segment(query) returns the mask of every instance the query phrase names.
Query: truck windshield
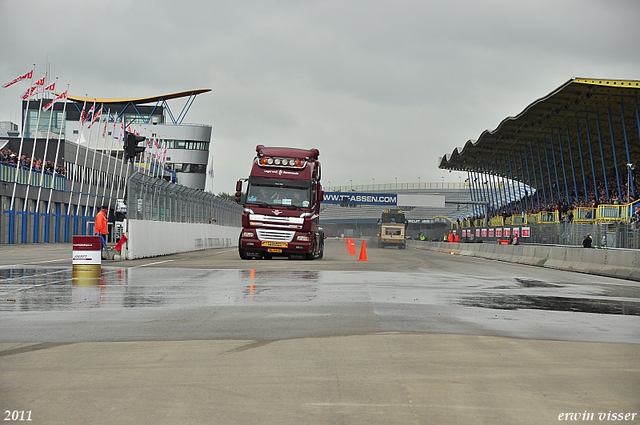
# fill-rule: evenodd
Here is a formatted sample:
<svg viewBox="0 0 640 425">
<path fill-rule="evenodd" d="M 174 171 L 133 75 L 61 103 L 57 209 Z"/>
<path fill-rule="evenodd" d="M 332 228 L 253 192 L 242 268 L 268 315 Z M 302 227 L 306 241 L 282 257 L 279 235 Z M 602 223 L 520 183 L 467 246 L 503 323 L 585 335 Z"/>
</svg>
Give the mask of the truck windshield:
<svg viewBox="0 0 640 425">
<path fill-rule="evenodd" d="M 248 187 L 246 202 L 259 205 L 264 204 L 271 206 L 275 206 L 305 208 L 309 208 L 311 204 L 310 199 L 310 188 L 289 187 L 284 185 L 273 186 L 250 184 Z"/>
</svg>

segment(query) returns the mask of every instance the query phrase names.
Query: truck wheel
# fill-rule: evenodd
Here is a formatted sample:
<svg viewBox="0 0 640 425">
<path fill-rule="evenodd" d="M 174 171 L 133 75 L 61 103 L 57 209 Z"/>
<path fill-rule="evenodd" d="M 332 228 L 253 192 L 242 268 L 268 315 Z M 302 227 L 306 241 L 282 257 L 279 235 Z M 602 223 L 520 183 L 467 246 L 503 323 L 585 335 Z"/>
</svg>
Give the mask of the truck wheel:
<svg viewBox="0 0 640 425">
<path fill-rule="evenodd" d="M 317 258 L 320 259 L 324 258 L 323 257 L 324 249 L 324 239 L 321 243 L 320 250 Z"/>
</svg>

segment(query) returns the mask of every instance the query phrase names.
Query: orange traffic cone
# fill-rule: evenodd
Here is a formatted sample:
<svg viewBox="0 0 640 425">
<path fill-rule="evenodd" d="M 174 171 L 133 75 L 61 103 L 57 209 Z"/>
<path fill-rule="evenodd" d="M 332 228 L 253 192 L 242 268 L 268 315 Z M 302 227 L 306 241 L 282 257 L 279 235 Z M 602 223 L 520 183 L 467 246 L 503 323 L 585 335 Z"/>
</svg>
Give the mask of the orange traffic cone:
<svg viewBox="0 0 640 425">
<path fill-rule="evenodd" d="M 355 244 L 353 239 L 352 238 L 349 247 L 349 255 L 356 255 L 355 248 Z"/>
<path fill-rule="evenodd" d="M 367 257 L 366 252 L 365 240 L 363 238 L 360 254 L 358 261 L 368 261 Z"/>
</svg>

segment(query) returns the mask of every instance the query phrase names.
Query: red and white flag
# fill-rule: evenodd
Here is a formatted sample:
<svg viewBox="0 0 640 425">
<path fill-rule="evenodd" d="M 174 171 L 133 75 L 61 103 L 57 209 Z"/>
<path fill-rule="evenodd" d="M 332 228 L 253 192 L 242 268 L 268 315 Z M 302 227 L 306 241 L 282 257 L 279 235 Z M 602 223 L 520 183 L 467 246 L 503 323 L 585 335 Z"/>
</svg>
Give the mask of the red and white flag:
<svg viewBox="0 0 640 425">
<path fill-rule="evenodd" d="M 85 116 L 82 117 L 81 122 L 84 126 L 84 124 L 93 113 L 95 108 L 95 100 L 92 106 Z"/>
<path fill-rule="evenodd" d="M 44 77 L 43 77 L 34 83 L 33 86 L 44 86 L 45 82 L 45 80 L 46 76 Z"/>
<path fill-rule="evenodd" d="M 67 91 L 64 92 L 55 98 L 42 109 L 45 111 L 46 111 L 57 102 L 61 100 L 67 99 Z"/>
<path fill-rule="evenodd" d="M 27 73 L 16 78 L 10 82 L 3 85 L 4 86 L 1 87 L 6 88 L 22 80 L 27 79 L 31 79 L 33 75 L 33 70 L 32 70 Z"/>
<path fill-rule="evenodd" d="M 90 128 L 95 122 L 97 120 L 101 117 L 102 113 L 102 108 L 100 107 L 93 115 L 91 121 L 91 122 L 87 128 Z"/>
<path fill-rule="evenodd" d="M 121 122 L 119 134 L 118 139 L 119 142 L 122 143 L 124 142 L 125 132 L 124 121 L 124 117 L 123 120 Z"/>
<path fill-rule="evenodd" d="M 102 137 L 105 138 L 107 131 L 107 127 L 109 119 L 110 114 L 110 110 L 107 116 L 107 119 L 105 120 L 103 132 Z"/>
<path fill-rule="evenodd" d="M 56 83 L 54 82 L 48 86 L 43 89 L 46 91 L 53 91 L 51 92 L 55 91 L 55 87 Z"/>
<path fill-rule="evenodd" d="M 86 97 L 85 99 L 81 113 L 80 118 L 81 123 L 84 124 L 85 120 L 85 116 L 86 102 Z"/>
<path fill-rule="evenodd" d="M 114 117 L 113 128 L 111 134 L 111 142 L 113 142 L 115 138 L 115 135 L 117 123 L 117 112 Z"/>
<path fill-rule="evenodd" d="M 21 96 L 21 97 L 23 100 L 27 100 L 29 98 L 34 95 L 38 87 L 36 86 L 32 86 L 32 87 L 26 90 Z"/>
</svg>

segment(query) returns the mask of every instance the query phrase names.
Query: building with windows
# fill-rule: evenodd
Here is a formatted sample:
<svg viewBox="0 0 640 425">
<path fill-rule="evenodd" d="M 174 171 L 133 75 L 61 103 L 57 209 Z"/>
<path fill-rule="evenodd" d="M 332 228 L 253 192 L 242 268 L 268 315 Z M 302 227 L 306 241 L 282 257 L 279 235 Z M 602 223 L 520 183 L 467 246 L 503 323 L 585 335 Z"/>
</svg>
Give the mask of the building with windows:
<svg viewBox="0 0 640 425">
<path fill-rule="evenodd" d="M 23 110 L 28 109 L 24 134 L 26 138 L 45 138 L 54 134 L 60 134 L 62 139 L 122 158 L 123 143 L 118 140 L 121 122 L 131 125 L 147 137 L 158 139 L 167 150 L 166 157 L 166 166 L 176 173 L 178 183 L 191 188 L 204 190 L 206 186 L 206 179 L 214 165 L 208 163 L 211 134 L 211 126 L 202 124 L 185 124 L 183 121 L 196 96 L 211 90 L 201 89 L 151 97 L 122 99 L 105 99 L 68 96 L 67 104 L 57 103 L 48 111 L 42 111 L 41 101 L 23 102 Z M 87 111 L 94 103 L 96 108 L 102 110 L 102 123 L 91 128 L 83 127 L 81 121 L 81 114 L 84 107 Z M 174 115 L 166 101 L 184 99 L 186 103 L 178 116 Z M 72 158 L 65 158 L 65 162 L 69 162 Z"/>
</svg>

